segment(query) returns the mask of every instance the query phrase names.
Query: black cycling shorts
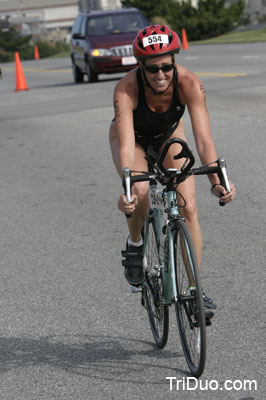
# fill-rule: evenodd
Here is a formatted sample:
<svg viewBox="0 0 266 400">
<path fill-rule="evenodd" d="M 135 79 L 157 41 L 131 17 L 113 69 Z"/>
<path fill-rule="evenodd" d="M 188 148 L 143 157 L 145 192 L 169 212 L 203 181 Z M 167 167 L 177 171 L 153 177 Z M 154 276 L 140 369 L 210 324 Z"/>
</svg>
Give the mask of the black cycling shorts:
<svg viewBox="0 0 266 400">
<path fill-rule="evenodd" d="M 167 131 L 160 134 L 152 137 L 148 137 L 135 132 L 135 141 L 144 149 L 147 154 L 148 145 L 152 145 L 156 152 L 157 151 L 158 151 L 163 144 L 169 139 L 177 127 L 179 123 L 179 121 L 175 123 L 174 123 L 172 127 Z"/>
<path fill-rule="evenodd" d="M 179 123 L 179 120 L 172 125 L 172 127 L 165 132 L 159 134 L 152 137 L 143 135 L 141 135 L 137 132 L 135 132 L 135 141 L 143 148 L 146 153 L 149 145 L 152 145 L 155 150 L 158 151 L 163 144 L 169 139 L 177 127 Z M 114 122 L 116 118 L 113 118 L 112 122 Z"/>
</svg>

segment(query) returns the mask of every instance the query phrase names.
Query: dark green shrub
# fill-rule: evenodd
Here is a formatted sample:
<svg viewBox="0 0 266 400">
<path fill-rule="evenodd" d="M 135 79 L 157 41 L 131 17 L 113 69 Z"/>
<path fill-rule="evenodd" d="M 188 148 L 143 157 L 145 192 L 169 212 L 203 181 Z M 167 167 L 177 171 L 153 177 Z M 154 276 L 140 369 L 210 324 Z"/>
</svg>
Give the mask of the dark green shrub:
<svg viewBox="0 0 266 400">
<path fill-rule="evenodd" d="M 63 51 L 69 50 L 69 45 L 63 42 L 53 42 L 46 40 L 37 39 L 34 44 L 33 43 L 32 35 L 22 36 L 14 27 L 10 27 L 9 31 L 0 31 L 0 62 L 7 62 L 14 61 L 14 53 L 19 52 L 21 60 L 29 60 L 34 58 L 34 45 L 35 43 L 38 46 L 40 58 L 48 57 L 59 53 Z"/>
<path fill-rule="evenodd" d="M 58 53 L 69 50 L 69 45 L 63 42 L 52 42 L 47 40 L 43 40 L 39 39 L 40 40 L 36 41 L 36 44 L 38 47 L 40 58 L 43 58 L 58 54 Z"/>
<path fill-rule="evenodd" d="M 227 6 L 226 4 L 226 0 L 199 0 L 197 7 L 193 7 L 190 2 L 184 1 L 178 2 L 174 0 L 122 0 L 123 5 L 137 7 L 152 21 L 154 17 L 163 16 L 170 27 L 180 34 L 182 28 L 185 28 L 187 32 L 189 40 L 197 40 L 209 38 L 223 34 L 235 28 L 241 21 L 240 19 L 244 9 L 244 0 L 237 0 Z"/>
</svg>

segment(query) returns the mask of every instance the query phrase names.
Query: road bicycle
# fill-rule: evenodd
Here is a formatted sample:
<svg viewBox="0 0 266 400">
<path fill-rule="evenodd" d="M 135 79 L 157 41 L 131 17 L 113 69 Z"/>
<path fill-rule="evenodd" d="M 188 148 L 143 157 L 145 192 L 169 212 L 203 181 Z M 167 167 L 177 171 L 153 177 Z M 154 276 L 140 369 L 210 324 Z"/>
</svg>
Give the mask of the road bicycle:
<svg viewBox="0 0 266 400">
<path fill-rule="evenodd" d="M 206 359 L 206 317 L 204 309 L 203 294 L 195 249 L 188 229 L 184 219 L 180 213 L 181 202 L 185 202 L 178 192 L 178 185 L 192 175 L 203 175 L 217 173 L 221 184 L 229 192 L 230 188 L 226 170 L 225 160 L 220 158 L 216 161 L 207 165 L 196 168 L 192 168 L 195 162 L 194 157 L 186 142 L 175 137 L 166 143 L 159 156 L 150 145 L 147 152 L 147 159 L 150 172 L 132 171 L 128 168 L 124 168 L 123 175 L 123 184 L 127 200 L 130 201 L 132 183 L 143 181 L 150 181 L 150 209 L 143 228 L 144 244 L 144 254 L 143 263 L 145 279 L 141 288 L 132 290 L 142 292 L 142 305 L 146 308 L 151 329 L 156 345 L 162 349 L 167 343 L 169 327 L 169 307 L 174 304 L 179 333 L 185 358 L 192 375 L 198 377 L 203 373 Z M 170 146 L 175 144 L 181 145 L 181 150 L 174 156 L 174 160 L 185 159 L 180 170 L 164 168 L 163 163 Z"/>
</svg>

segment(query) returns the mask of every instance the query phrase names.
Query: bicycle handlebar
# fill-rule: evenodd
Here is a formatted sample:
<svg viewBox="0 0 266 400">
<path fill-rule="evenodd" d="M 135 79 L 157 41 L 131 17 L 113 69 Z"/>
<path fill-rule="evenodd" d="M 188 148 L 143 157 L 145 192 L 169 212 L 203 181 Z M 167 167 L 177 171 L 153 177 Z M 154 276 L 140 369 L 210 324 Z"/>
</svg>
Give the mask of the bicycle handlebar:
<svg viewBox="0 0 266 400">
<path fill-rule="evenodd" d="M 131 172 L 129 168 L 127 167 L 126 166 L 123 170 L 123 182 L 126 198 L 127 201 L 130 202 L 131 202 L 131 184 L 132 186 L 131 177 Z M 128 218 L 130 218 L 132 214 L 126 214 L 124 215 Z"/>
<path fill-rule="evenodd" d="M 181 170 L 184 175 L 189 171 L 196 161 L 192 152 L 185 141 L 179 138 L 173 138 L 166 142 L 166 143 L 160 155 L 158 157 L 158 155 L 154 150 L 152 146 L 149 146 L 148 149 L 147 153 L 148 157 L 148 161 L 152 164 L 153 164 L 153 159 L 157 164 L 159 169 L 163 172 L 166 177 L 169 177 L 170 175 L 167 169 L 164 168 L 163 163 L 167 153 L 170 147 L 175 143 L 181 145 L 181 151 L 177 154 L 174 157 L 175 160 L 183 158 L 186 158 L 187 162 L 182 166 Z"/>
<path fill-rule="evenodd" d="M 188 175 L 204 175 L 213 173 L 217 173 L 220 181 L 221 186 L 222 186 L 229 192 L 231 192 L 231 190 L 228 178 L 226 167 L 226 163 L 224 159 L 222 158 L 218 158 L 217 162 L 217 166 L 209 167 L 210 166 L 205 166 L 193 169 L 192 169 L 190 174 Z M 225 205 L 225 203 L 221 201 L 219 201 L 219 202 L 220 207 Z"/>
<path fill-rule="evenodd" d="M 123 173 L 123 186 L 125 191 L 127 202 L 131 201 L 131 185 L 136 182 L 157 180 L 166 185 L 170 182 L 173 182 L 176 178 L 176 183 L 178 184 L 185 180 L 188 177 L 192 175 L 203 175 L 217 173 L 221 184 L 229 193 L 231 190 L 226 169 L 226 161 L 222 158 L 218 158 L 216 166 L 204 166 L 196 168 L 190 168 L 195 164 L 195 159 L 186 142 L 179 138 L 175 138 L 168 141 L 165 145 L 160 155 L 157 154 L 151 146 L 148 147 L 147 156 L 148 163 L 154 168 L 157 164 L 156 173 L 143 173 L 140 175 L 131 176 L 131 170 L 127 167 L 124 168 Z M 180 171 L 174 170 L 167 170 L 163 165 L 164 160 L 168 150 L 175 143 L 179 144 L 182 148 L 180 152 L 173 157 L 175 160 L 183 158 L 186 159 Z M 220 201 L 220 206 L 224 206 L 226 204 Z M 131 217 L 131 214 L 126 214 L 126 217 Z"/>
</svg>

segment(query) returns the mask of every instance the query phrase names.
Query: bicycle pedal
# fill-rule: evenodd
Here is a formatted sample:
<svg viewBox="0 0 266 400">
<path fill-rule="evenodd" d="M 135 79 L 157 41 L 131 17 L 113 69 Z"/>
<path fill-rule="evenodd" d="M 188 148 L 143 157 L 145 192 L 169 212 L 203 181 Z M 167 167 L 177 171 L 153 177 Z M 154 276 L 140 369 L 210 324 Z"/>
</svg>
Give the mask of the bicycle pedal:
<svg viewBox="0 0 266 400">
<path fill-rule="evenodd" d="M 133 294 L 137 293 L 141 293 L 142 291 L 142 287 L 141 286 L 139 287 L 135 287 L 137 286 L 130 285 L 130 286 L 132 293 L 135 293 Z"/>
<path fill-rule="evenodd" d="M 216 303 L 215 305 L 213 301 L 213 300 L 205 295 L 205 293 L 203 293 L 203 297 L 204 307 L 208 309 L 213 309 L 214 311 L 217 307 Z"/>
</svg>

